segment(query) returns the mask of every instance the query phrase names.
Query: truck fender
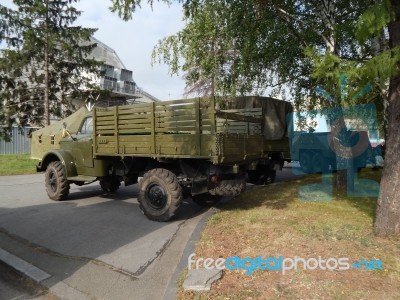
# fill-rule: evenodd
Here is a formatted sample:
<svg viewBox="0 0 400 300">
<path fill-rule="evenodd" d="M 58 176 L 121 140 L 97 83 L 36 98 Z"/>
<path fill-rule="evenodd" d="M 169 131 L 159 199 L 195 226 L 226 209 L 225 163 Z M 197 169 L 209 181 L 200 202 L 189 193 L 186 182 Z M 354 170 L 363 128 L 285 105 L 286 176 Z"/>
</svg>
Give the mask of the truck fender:
<svg viewBox="0 0 400 300">
<path fill-rule="evenodd" d="M 62 150 L 57 149 L 49 151 L 45 154 L 41 162 L 40 161 L 37 167 L 37 171 L 45 171 L 50 163 L 54 161 L 59 161 L 64 165 L 66 174 L 67 177 L 78 176 L 77 172 L 75 162 L 73 157 L 70 152 L 69 152 Z"/>
</svg>

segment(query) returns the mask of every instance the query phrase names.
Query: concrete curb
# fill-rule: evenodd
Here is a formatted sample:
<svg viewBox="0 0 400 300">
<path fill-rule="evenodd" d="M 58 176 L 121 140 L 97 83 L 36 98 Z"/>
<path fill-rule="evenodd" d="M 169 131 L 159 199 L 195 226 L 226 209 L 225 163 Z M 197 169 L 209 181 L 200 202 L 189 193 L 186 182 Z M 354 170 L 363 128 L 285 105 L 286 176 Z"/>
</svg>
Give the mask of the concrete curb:
<svg viewBox="0 0 400 300">
<path fill-rule="evenodd" d="M 48 290 L 54 294 L 59 298 L 68 300 L 73 299 L 80 300 L 84 300 L 91 299 L 87 295 L 71 287 L 44 271 L 40 269 L 28 262 L 0 248 L 0 262 L 12 269 L 23 276 L 32 280 L 44 289 Z"/>
<path fill-rule="evenodd" d="M 1 248 L 0 249 L 0 261 L 6 265 L 12 268 L 22 275 L 27 277 L 38 283 L 42 282 L 42 281 L 51 277 L 51 275 L 20 258 L 8 252 Z"/>
<path fill-rule="evenodd" d="M 172 300 L 176 299 L 176 296 L 178 288 L 177 283 L 182 273 L 187 267 L 187 259 L 191 253 L 193 253 L 195 249 L 197 241 L 199 240 L 206 223 L 209 219 L 219 208 L 211 207 L 198 223 L 192 233 L 187 243 L 183 252 L 180 260 L 167 286 L 166 291 L 164 295 L 163 300 Z"/>
</svg>

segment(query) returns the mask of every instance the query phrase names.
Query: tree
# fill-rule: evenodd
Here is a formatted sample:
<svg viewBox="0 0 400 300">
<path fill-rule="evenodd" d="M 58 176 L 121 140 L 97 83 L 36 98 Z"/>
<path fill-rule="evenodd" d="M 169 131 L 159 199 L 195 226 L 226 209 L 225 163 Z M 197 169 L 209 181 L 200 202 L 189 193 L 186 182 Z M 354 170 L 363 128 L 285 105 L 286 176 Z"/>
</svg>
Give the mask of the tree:
<svg viewBox="0 0 400 300">
<path fill-rule="evenodd" d="M 366 102 L 374 102 L 382 119 L 387 119 L 385 165 L 381 181 L 381 190 L 378 202 L 375 226 L 375 233 L 382 236 L 400 234 L 400 166 L 397 148 L 400 143 L 400 65 L 400 0 L 363 1 L 337 0 L 280 1 L 276 0 L 233 1 L 189 0 L 184 3 L 187 26 L 180 32 L 161 41 L 155 50 L 163 61 L 170 65 L 172 74 L 182 69 L 188 71 L 194 69 L 204 79 L 211 77 L 221 82 L 215 87 L 222 93 L 251 93 L 263 91 L 263 86 L 289 87 L 299 109 L 312 109 L 316 107 L 341 107 L 349 104 L 349 99 Z M 235 52 L 232 60 L 230 54 L 217 59 L 206 59 L 215 55 L 213 51 L 203 51 L 199 51 L 195 48 L 210 44 L 209 33 L 204 24 L 218 29 L 218 48 Z M 345 72 L 348 76 L 346 81 L 350 88 L 363 87 L 368 81 L 374 89 L 367 98 L 360 99 L 358 92 L 343 97 L 340 83 Z M 125 9 L 140 4 L 140 0 L 115 0 L 112 2 L 125 3 Z M 323 86 L 329 97 L 318 97 L 318 85 Z M 212 17 L 203 16 L 203 11 L 213 11 Z M 219 67 L 229 65 L 229 71 Z M 180 66 L 180 58 L 186 59 Z M 224 10 L 218 10 L 219 6 L 224 6 Z M 120 14 L 127 18 L 130 14 Z M 239 88 L 232 89 L 231 84 Z"/>
<path fill-rule="evenodd" d="M 192 75 L 186 77 L 187 87 L 195 86 L 200 82 L 208 83 L 208 78 L 213 78 L 215 93 L 224 95 L 261 94 L 267 92 L 273 97 L 280 93 L 285 96 L 290 92 L 298 110 L 308 111 L 324 108 L 332 108 L 336 111 L 341 107 L 348 104 L 349 98 L 342 97 L 339 82 L 342 73 L 349 73 L 348 84 L 353 87 L 362 84 L 366 80 L 350 69 L 371 56 L 373 49 L 369 44 L 359 42 L 354 37 L 354 28 L 365 7 L 371 5 L 372 1 L 331 0 L 317 1 L 285 1 L 259 0 L 249 1 L 239 0 L 225 1 L 202 0 L 185 2 L 186 27 L 175 35 L 164 38 L 155 48 L 153 55 L 169 65 L 172 74 L 176 74 L 181 70 Z M 348 182 L 345 171 L 338 172 L 336 188 L 346 190 Z M 339 169 L 349 169 L 351 174 L 351 162 L 339 155 L 337 161 Z M 335 101 L 330 101 L 318 93 L 317 86 L 323 86 Z M 380 102 L 376 92 L 361 100 Z"/>
<path fill-rule="evenodd" d="M 11 9 L 0 5 L 0 40 L 6 43 L 8 48 L 1 50 L 0 63 L 0 96 L 2 100 L 0 115 L 0 122 L 9 126 L 13 124 L 24 125 L 28 124 L 45 125 L 50 124 L 50 115 L 60 117 L 70 114 L 72 107 L 71 99 L 82 97 L 94 89 L 92 78 L 99 71 L 99 63 L 87 56 L 96 45 L 90 42 L 90 38 L 96 30 L 72 25 L 80 14 L 71 4 L 79 0 L 66 1 L 62 0 L 14 0 L 17 9 Z M 3 133 L 7 131 L 6 127 Z"/>
<path fill-rule="evenodd" d="M 278 90 L 266 90 L 276 95 L 283 87 L 289 87 L 296 100 L 303 101 L 304 97 L 314 95 L 315 79 L 310 76 L 313 64 L 306 50 L 310 47 L 319 54 L 332 53 L 343 59 L 354 62 L 361 61 L 371 52 L 371 48 L 359 44 L 354 38 L 354 26 L 365 7 L 373 1 L 334 1 L 330 0 L 320 1 L 279 1 L 263 0 L 245 1 L 241 0 L 225 1 L 202 0 L 204 1 L 188 1 L 184 3 L 186 27 L 175 35 L 163 39 L 155 48 L 160 60 L 169 64 L 172 74 L 181 70 L 185 71 L 195 68 L 201 69 L 204 77 L 212 75 L 221 82 L 218 89 L 220 93 L 232 94 L 233 91 L 239 94 L 251 93 L 256 94 L 264 93 L 267 88 L 274 87 Z M 209 51 L 203 51 L 206 45 L 210 45 L 212 35 L 216 36 L 219 48 L 218 59 L 211 60 Z M 183 58 L 184 64 L 179 66 L 179 58 Z M 359 52 L 353 49 L 360 48 Z"/>
<path fill-rule="evenodd" d="M 361 45 L 365 44 L 370 46 L 372 50 L 364 60 L 358 63 L 347 67 L 348 72 L 356 75 L 360 80 L 372 82 L 378 91 L 377 95 L 383 95 L 382 102 L 378 103 L 378 108 L 382 117 L 387 121 L 386 128 L 386 147 L 385 164 L 380 185 L 380 193 L 377 204 L 376 220 L 374 226 L 375 233 L 380 236 L 400 235 L 400 172 L 399 157 L 397 149 L 400 142 L 400 130 L 399 126 L 400 112 L 400 0 L 381 0 L 367 7 L 358 20 L 356 27 L 355 37 Z M 322 64 L 313 68 L 316 72 L 322 72 L 327 71 L 326 64 Z M 386 35 L 389 39 L 387 44 L 383 41 Z M 344 61 L 339 61 L 340 65 L 345 65 Z M 389 89 L 386 88 L 389 81 Z M 326 55 L 322 61 L 326 60 Z"/>
<path fill-rule="evenodd" d="M 375 226 L 375 233 L 380 236 L 395 235 L 400 235 L 400 170 L 398 150 L 398 145 L 400 145 L 400 129 L 399 125 L 400 115 L 400 21 L 400 0 L 391 0 L 390 2 L 384 1 L 383 3 L 387 9 L 382 11 L 383 16 L 390 20 L 388 27 L 390 49 L 382 55 L 375 58 L 375 63 L 380 64 L 387 64 L 385 65 L 380 65 L 376 70 L 389 72 L 391 76 L 389 90 L 389 105 L 387 110 L 388 122 L 386 146 L 385 163 L 381 181 L 381 190 L 378 202 Z M 375 29 L 379 24 L 372 24 Z M 389 14 L 393 11 L 393 15 Z"/>
<path fill-rule="evenodd" d="M 162 60 L 169 65 L 171 74 L 176 74 L 181 70 L 185 72 L 186 88 L 186 93 L 198 94 L 202 95 L 221 94 L 221 90 L 232 89 L 230 93 L 236 93 L 237 85 L 231 84 L 227 85 L 223 78 L 223 74 L 228 77 L 235 59 L 234 40 L 229 40 L 223 36 L 225 29 L 224 23 L 220 23 L 218 20 L 226 9 L 226 2 L 212 2 L 208 5 L 197 11 L 196 18 L 191 19 L 183 30 L 172 36 L 167 37 L 160 41 L 153 52 L 152 56 L 153 64 L 157 59 L 159 53 L 159 63 Z M 184 58 L 184 64 L 180 67 L 180 57 Z"/>
</svg>

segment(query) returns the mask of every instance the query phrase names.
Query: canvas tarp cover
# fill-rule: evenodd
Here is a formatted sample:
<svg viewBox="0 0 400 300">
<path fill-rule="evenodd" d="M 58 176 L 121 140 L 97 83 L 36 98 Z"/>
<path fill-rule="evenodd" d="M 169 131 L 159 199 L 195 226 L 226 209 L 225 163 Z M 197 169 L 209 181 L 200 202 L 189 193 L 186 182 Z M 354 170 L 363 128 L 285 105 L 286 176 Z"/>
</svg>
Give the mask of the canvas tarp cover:
<svg viewBox="0 0 400 300">
<path fill-rule="evenodd" d="M 263 131 L 264 137 L 268 140 L 280 140 L 284 138 L 287 134 L 287 115 L 293 112 L 293 108 L 290 102 L 280 100 L 268 97 L 252 96 L 246 96 L 244 97 L 237 97 L 226 99 L 224 102 L 225 109 L 241 109 L 262 108 L 264 117 L 262 127 L 263 125 Z"/>
<path fill-rule="evenodd" d="M 63 124 L 65 121 L 68 131 L 71 133 L 75 133 L 78 131 L 82 121 L 88 113 L 87 107 L 81 107 L 80 109 L 68 117 L 48 126 L 33 132 L 32 135 L 31 154 L 31 158 L 42 159 L 44 154 L 48 151 L 52 149 L 60 149 L 59 142 L 62 138 L 63 128 Z"/>
</svg>

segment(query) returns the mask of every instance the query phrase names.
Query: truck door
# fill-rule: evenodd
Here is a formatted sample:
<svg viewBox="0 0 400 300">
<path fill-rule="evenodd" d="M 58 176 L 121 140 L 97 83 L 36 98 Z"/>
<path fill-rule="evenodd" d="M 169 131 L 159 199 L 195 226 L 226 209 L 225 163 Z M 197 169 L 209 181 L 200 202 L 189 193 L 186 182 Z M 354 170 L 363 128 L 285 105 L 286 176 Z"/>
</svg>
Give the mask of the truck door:
<svg viewBox="0 0 400 300">
<path fill-rule="evenodd" d="M 73 154 L 75 158 L 75 161 L 77 165 L 78 173 L 83 174 L 86 172 L 78 172 L 84 168 L 94 168 L 93 157 L 93 120 L 91 116 L 87 116 L 84 120 L 76 136 L 77 141 L 73 149 Z"/>
</svg>

